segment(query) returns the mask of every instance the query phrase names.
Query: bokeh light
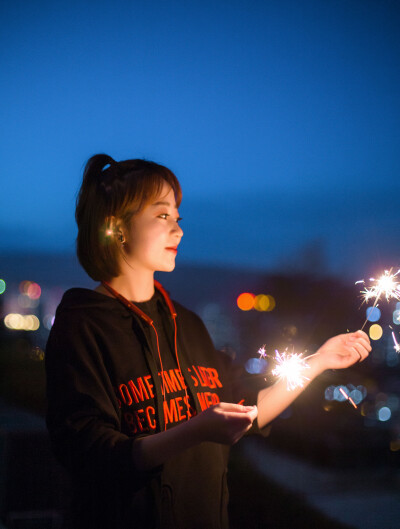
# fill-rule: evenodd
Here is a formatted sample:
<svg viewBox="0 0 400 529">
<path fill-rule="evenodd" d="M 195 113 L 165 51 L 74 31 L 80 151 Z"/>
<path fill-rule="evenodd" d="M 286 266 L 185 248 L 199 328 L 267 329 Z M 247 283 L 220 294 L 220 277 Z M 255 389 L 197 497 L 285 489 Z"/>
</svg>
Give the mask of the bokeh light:
<svg viewBox="0 0 400 529">
<path fill-rule="evenodd" d="M 39 299 L 41 295 L 41 287 L 36 283 L 32 282 L 29 286 L 26 292 L 30 299 L 35 300 Z"/>
<path fill-rule="evenodd" d="M 245 364 L 245 368 L 248 373 L 251 374 L 256 374 L 265 373 L 267 369 L 268 365 L 267 359 L 263 358 L 250 358 Z"/>
<path fill-rule="evenodd" d="M 40 326 L 39 320 L 36 315 L 24 315 L 16 313 L 11 313 L 6 315 L 4 319 L 4 323 L 7 328 L 11 330 L 15 330 L 34 331 L 38 330 Z"/>
<path fill-rule="evenodd" d="M 368 307 L 366 310 L 366 316 L 367 320 L 371 322 L 378 322 L 381 316 L 381 312 L 379 308 L 377 307 Z"/>
<path fill-rule="evenodd" d="M 259 311 L 268 311 L 269 309 L 270 303 L 269 296 L 268 296 L 264 294 L 260 294 L 255 297 L 254 302 L 254 308 Z"/>
<path fill-rule="evenodd" d="M 45 328 L 49 330 L 51 329 L 54 322 L 55 316 L 51 314 L 48 314 L 43 317 L 43 323 Z"/>
<path fill-rule="evenodd" d="M 378 415 L 378 417 L 379 421 L 384 422 L 388 421 L 391 417 L 391 410 L 386 406 L 384 406 L 380 408 L 377 415 Z"/>
<path fill-rule="evenodd" d="M 382 337 L 383 331 L 382 327 L 378 324 L 372 324 L 369 330 L 369 335 L 372 340 L 378 340 Z"/>
<path fill-rule="evenodd" d="M 395 310 L 393 313 L 393 323 L 396 325 L 400 325 L 400 310 Z"/>
<path fill-rule="evenodd" d="M 330 385 L 325 390 L 325 400 L 330 401 L 335 401 L 342 402 L 346 400 L 345 396 L 343 394 L 340 390 L 340 388 L 353 400 L 356 405 L 360 404 L 365 398 L 367 394 L 367 391 L 365 387 L 360 385 L 356 387 L 351 384 L 346 386 L 342 385 L 338 386 Z"/>
<path fill-rule="evenodd" d="M 274 310 L 275 306 L 276 306 L 276 302 L 273 296 L 271 295 L 267 295 L 269 302 L 268 310 L 269 312 L 273 310 Z"/>
<path fill-rule="evenodd" d="M 6 289 L 6 282 L 2 279 L 0 279 L 0 295 L 4 293 Z"/>
<path fill-rule="evenodd" d="M 248 311 L 252 309 L 254 305 L 255 294 L 254 296 L 254 294 L 245 292 L 245 293 L 240 294 L 237 299 L 237 305 L 240 310 L 244 311 Z"/>
</svg>

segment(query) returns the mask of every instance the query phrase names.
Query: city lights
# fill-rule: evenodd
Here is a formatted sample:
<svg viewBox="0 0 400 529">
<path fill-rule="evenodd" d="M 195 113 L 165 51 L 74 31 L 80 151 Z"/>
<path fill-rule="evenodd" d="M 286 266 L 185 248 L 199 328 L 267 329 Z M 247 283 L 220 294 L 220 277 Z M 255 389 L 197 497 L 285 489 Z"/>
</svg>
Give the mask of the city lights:
<svg viewBox="0 0 400 529">
<path fill-rule="evenodd" d="M 276 304 L 274 297 L 270 295 L 262 294 L 255 295 L 254 293 L 244 292 L 239 295 L 237 299 L 237 305 L 240 310 L 245 311 L 255 310 L 259 312 L 271 312 L 275 308 Z"/>
<path fill-rule="evenodd" d="M 36 315 L 31 314 L 27 315 L 24 315 L 16 313 L 11 313 L 6 315 L 4 319 L 4 323 L 7 328 L 11 330 L 15 330 L 34 331 L 38 330 L 40 326 L 39 320 Z"/>
</svg>

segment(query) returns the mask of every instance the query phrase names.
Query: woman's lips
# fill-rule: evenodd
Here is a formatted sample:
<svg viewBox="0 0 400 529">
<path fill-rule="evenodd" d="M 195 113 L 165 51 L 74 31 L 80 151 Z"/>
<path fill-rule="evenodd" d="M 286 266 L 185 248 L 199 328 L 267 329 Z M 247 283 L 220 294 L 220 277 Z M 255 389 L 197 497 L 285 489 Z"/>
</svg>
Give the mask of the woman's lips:
<svg viewBox="0 0 400 529">
<path fill-rule="evenodd" d="M 166 249 L 175 253 L 176 255 L 177 253 L 177 247 L 167 247 Z"/>
</svg>

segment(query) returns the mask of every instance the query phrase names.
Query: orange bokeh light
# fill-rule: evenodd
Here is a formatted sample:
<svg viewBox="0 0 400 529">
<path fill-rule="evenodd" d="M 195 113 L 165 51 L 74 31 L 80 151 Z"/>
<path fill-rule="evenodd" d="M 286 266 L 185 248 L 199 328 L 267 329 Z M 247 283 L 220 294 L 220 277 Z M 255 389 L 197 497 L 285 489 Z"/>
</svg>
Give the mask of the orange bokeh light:
<svg viewBox="0 0 400 529">
<path fill-rule="evenodd" d="M 251 293 L 246 292 L 239 295 L 237 299 L 237 305 L 241 311 L 248 311 L 252 309 L 254 307 L 254 303 L 255 295 Z"/>
</svg>

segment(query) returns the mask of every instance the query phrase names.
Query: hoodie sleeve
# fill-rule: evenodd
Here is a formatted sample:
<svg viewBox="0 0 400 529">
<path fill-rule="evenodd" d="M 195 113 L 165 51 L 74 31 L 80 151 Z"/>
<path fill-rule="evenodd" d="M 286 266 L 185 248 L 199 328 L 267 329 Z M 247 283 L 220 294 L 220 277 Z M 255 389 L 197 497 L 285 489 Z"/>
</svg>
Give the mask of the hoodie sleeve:
<svg viewBox="0 0 400 529">
<path fill-rule="evenodd" d="M 47 399 L 48 403 L 47 422 L 54 453 L 59 460 L 73 475 L 84 476 L 88 479 L 96 479 L 100 475 L 112 480 L 127 477 L 139 487 L 147 477 L 153 476 L 154 472 L 138 472 L 133 463 L 133 455 L 135 448 L 135 440 L 121 432 L 121 423 L 118 403 L 106 368 L 101 350 L 101 333 L 96 332 L 95 324 L 73 311 L 66 311 L 57 318 L 49 337 L 46 350 Z"/>
</svg>

